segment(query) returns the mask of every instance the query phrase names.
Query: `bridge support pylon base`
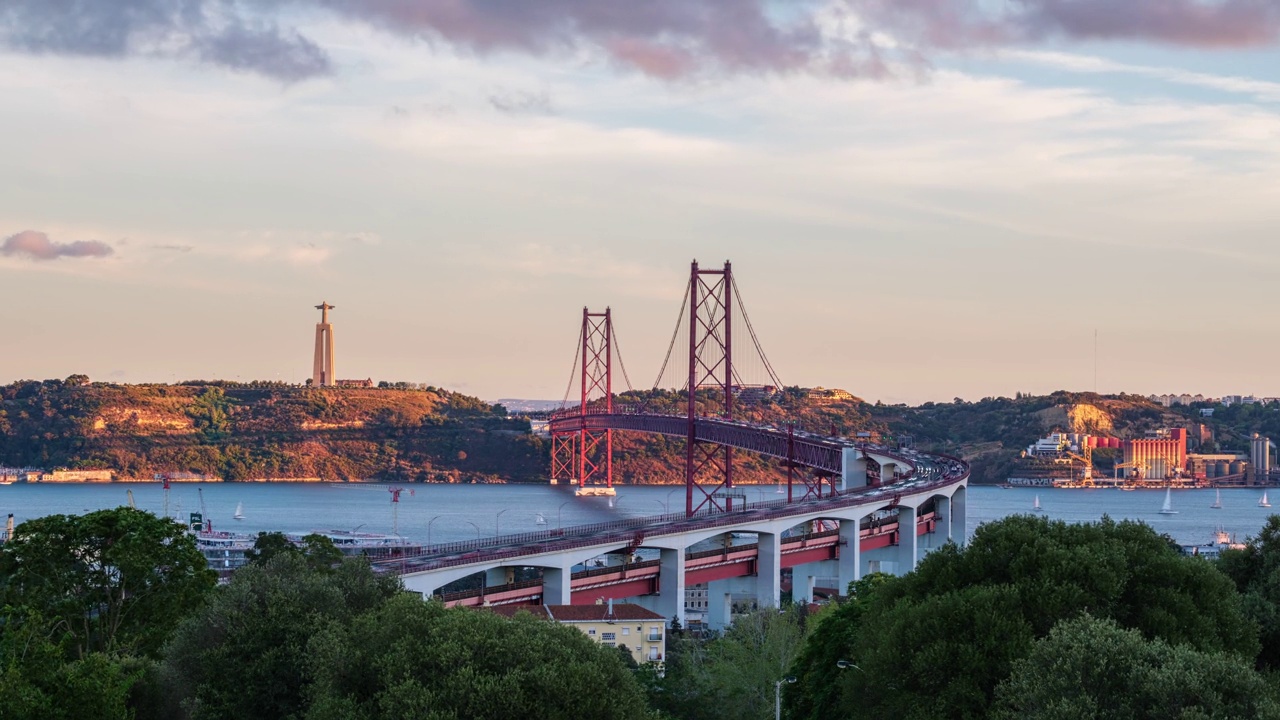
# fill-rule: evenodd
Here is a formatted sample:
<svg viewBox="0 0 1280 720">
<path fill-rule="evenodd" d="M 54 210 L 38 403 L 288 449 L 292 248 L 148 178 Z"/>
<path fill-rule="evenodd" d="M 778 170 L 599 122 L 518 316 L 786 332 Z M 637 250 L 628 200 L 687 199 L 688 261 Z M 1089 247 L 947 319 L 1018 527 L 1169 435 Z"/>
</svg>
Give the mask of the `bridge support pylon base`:
<svg viewBox="0 0 1280 720">
<path fill-rule="evenodd" d="M 616 496 L 616 491 L 611 487 L 581 487 L 575 490 L 575 496 L 583 497 L 608 496 Z"/>
</svg>

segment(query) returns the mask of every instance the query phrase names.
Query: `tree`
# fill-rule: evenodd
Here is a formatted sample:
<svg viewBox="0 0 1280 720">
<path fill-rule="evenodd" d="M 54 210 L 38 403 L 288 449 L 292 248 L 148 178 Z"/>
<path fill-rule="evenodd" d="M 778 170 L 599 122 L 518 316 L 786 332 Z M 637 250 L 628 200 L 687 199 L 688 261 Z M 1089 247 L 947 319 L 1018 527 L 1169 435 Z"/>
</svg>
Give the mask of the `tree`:
<svg viewBox="0 0 1280 720">
<path fill-rule="evenodd" d="M 806 628 L 804 606 L 792 605 L 785 608 L 764 608 L 739 616 L 723 635 L 705 641 L 668 635 L 665 676 L 650 687 L 651 700 L 657 708 L 687 720 L 721 718 L 773 718 L 776 681 L 788 675 L 794 660 L 802 645 Z"/>
<path fill-rule="evenodd" d="M 131 688 L 141 674 L 140 663 L 130 658 L 118 658 L 97 651 L 68 661 L 66 650 L 55 639 L 64 636 L 61 631 L 48 629 L 50 624 L 33 612 L 25 615 L 11 614 L 0 619 L 0 707 L 6 720 L 122 720 L 132 717 L 127 702 Z"/>
<path fill-rule="evenodd" d="M 402 590 L 396 577 L 376 575 L 363 560 L 346 561 L 334 569 L 317 569 L 300 551 L 280 552 L 264 563 L 248 565 L 234 573 L 230 583 L 213 594 L 207 604 L 179 626 L 164 653 L 164 674 L 176 694 L 170 714 L 199 720 L 207 718 L 271 719 L 301 716 L 308 682 L 308 641 L 328 627 L 348 625 L 356 615 L 378 607 Z"/>
<path fill-rule="evenodd" d="M 313 533 L 303 537 L 300 543 L 296 544 L 281 532 L 260 532 L 252 548 L 245 553 L 248 564 L 264 565 L 280 554 L 297 554 L 305 558 L 312 568 L 320 570 L 332 569 L 343 561 L 344 556 L 328 537 Z"/>
<path fill-rule="evenodd" d="M 79 656 L 95 650 L 155 655 L 176 624 L 202 602 L 217 580 L 194 541 L 181 524 L 135 509 L 123 507 L 79 516 L 55 515 L 27 521 L 16 528 L 12 539 L 0 547 L 0 591 L 6 604 L 39 612 L 49 622 L 66 628 L 70 645 Z"/>
<path fill-rule="evenodd" d="M 1239 592 L 1243 594 L 1246 614 L 1258 625 L 1262 649 L 1258 657 L 1258 667 L 1270 670 L 1280 669 L 1280 515 L 1271 515 L 1258 536 L 1250 539 L 1243 550 L 1223 550 L 1216 566 L 1234 582 Z"/>
<path fill-rule="evenodd" d="M 563 718 L 638 719 L 649 715 L 635 674 L 626 668 L 617 650 L 599 645 L 577 630 L 522 613 L 512 620 L 484 611 L 448 609 L 406 593 L 361 616 L 348 626 L 330 624 L 306 646 L 310 674 L 314 679 L 308 694 L 307 720 L 333 720 L 358 717 L 390 720 L 413 719 Z"/>
<path fill-rule="evenodd" d="M 1115 621 L 1084 616 L 1058 623 L 1046 638 L 1037 641 L 1028 656 L 1015 662 L 1010 676 L 997 687 L 993 720 L 1055 720 L 1061 718 L 1105 718 L 1109 720 L 1137 720 L 1145 718 L 1280 718 L 1280 709 L 1265 681 L 1242 656 L 1220 652 L 1202 652 L 1185 645 L 1172 645 L 1158 639 L 1148 641 L 1138 631 L 1121 628 Z"/>
<path fill-rule="evenodd" d="M 1182 557 L 1165 538 L 1141 523 L 1110 521 L 1073 525 L 1022 515 L 979 526 L 968 548 L 947 545 L 929 554 L 911 574 L 885 581 L 871 592 L 867 603 L 848 603 L 835 612 L 818 647 L 808 649 L 797 674 L 805 673 L 808 688 L 796 703 L 797 717 L 986 717 L 996 685 L 1009 673 L 1013 663 L 1029 654 L 1034 639 L 1045 637 L 1058 621 L 1086 614 L 1114 619 L 1120 627 L 1206 652 L 1228 652 L 1250 660 L 1258 653 L 1258 639 L 1229 580 L 1200 559 Z M 860 671 L 836 673 L 831 669 L 838 658 L 856 663 Z"/>
</svg>

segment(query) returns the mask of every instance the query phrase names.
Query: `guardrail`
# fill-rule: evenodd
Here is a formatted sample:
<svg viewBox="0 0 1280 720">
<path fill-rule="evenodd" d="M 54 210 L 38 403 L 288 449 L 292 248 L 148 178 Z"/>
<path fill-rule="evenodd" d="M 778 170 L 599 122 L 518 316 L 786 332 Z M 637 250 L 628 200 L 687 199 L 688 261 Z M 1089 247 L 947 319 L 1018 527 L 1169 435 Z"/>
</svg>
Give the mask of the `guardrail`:
<svg viewBox="0 0 1280 720">
<path fill-rule="evenodd" d="M 406 573 L 441 569 L 590 547 L 632 543 L 636 536 L 621 531 L 673 523 L 672 533 L 693 531 L 742 524 L 744 515 L 767 511 L 755 520 L 764 521 L 809 513 L 816 509 L 848 507 L 882 501 L 884 492 L 893 486 L 879 486 L 861 491 L 824 499 L 789 503 L 783 500 L 749 504 L 742 510 L 726 513 L 704 512 L 689 518 L 677 513 L 574 527 L 568 529 L 499 537 L 465 543 L 453 543 L 442 547 L 464 546 L 458 550 L 470 550 L 464 557 L 426 559 L 415 564 L 411 558 L 440 554 L 432 548 L 429 553 L 397 559 L 384 565 L 400 565 Z M 943 473 L 934 481 L 903 485 L 890 501 L 895 501 L 904 494 L 914 495 L 963 481 L 969 474 L 968 465 L 958 458 L 940 456 L 948 461 Z M 516 538 L 528 538 L 529 544 L 480 557 L 476 554 L 481 549 L 512 545 Z M 787 512 L 767 512 L 771 510 L 787 510 Z M 557 539 L 561 542 L 538 542 Z"/>
</svg>

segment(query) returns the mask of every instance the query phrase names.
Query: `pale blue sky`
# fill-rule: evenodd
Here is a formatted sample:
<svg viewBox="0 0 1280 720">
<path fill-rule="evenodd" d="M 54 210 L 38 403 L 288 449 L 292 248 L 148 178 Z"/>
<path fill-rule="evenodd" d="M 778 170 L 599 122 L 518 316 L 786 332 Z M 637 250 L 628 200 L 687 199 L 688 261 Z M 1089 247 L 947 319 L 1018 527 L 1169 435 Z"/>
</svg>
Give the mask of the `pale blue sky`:
<svg viewBox="0 0 1280 720">
<path fill-rule="evenodd" d="M 70 375 L 134 382 L 207 378 L 300 380 L 308 375 L 316 303 L 333 302 L 339 376 L 429 382 L 485 397 L 561 397 L 583 306 L 612 307 L 632 381 L 651 383 L 670 339 L 691 258 L 709 265 L 731 258 L 760 339 L 785 383 L 844 388 L 869 400 L 913 402 L 1093 387 L 1093 330 L 1100 335 L 1099 391 L 1280 394 L 1275 306 L 1280 222 L 1280 9 L 1230 0 L 1205 6 L 1265 8 L 1247 24 L 1228 14 L 1182 26 L 1119 25 L 1111 38 L 1063 11 L 1097 6 L 1100 0 L 1023 0 L 1023 17 L 940 18 L 938 9 L 967 5 L 911 0 L 892 12 L 868 0 L 788 3 L 767 28 L 734 33 L 757 0 L 654 2 L 647 18 L 623 0 L 594 3 L 614 14 L 595 18 L 574 0 L 548 0 L 518 23 L 494 0 L 453 3 L 462 16 L 397 15 L 379 0 L 361 18 L 325 0 L 293 0 L 276 16 L 251 15 L 237 2 L 202 0 L 206 21 L 172 20 L 99 38 L 124 5 L 166 9 L 166 0 L 105 3 L 69 37 L 35 34 L 52 4 L 23 0 L 0 12 L 0 151 L 0 241 L 30 230 L 0 255 L 0 276 L 11 300 L 0 309 L 9 351 L 0 356 L 0 381 Z M 108 244 L 111 255 L 64 247 L 78 240 Z M 858 72 L 830 71 L 847 50 Z M 872 45 L 884 66 L 873 72 L 864 62 Z M 818 40 L 794 29 L 803 22 L 820 32 Z M 1188 14 L 1204 4 L 1170 0 Z"/>
</svg>

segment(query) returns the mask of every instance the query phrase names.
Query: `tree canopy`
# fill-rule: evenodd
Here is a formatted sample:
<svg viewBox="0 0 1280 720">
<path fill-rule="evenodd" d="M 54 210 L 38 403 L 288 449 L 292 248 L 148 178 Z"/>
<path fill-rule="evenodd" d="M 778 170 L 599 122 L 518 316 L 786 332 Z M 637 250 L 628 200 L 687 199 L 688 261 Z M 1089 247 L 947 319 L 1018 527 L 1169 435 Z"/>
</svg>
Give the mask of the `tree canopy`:
<svg viewBox="0 0 1280 720">
<path fill-rule="evenodd" d="M 1241 656 L 1224 652 L 1202 652 L 1187 645 L 1147 639 L 1138 631 L 1121 628 L 1115 621 L 1086 615 L 1057 623 L 1048 636 L 1035 642 L 1029 655 L 1014 662 L 1011 675 L 997 687 L 993 720 L 1053 720 L 1071 718 L 1097 718 L 1101 720 L 1138 720 L 1150 718 L 1280 719 L 1280 707 L 1271 697 L 1265 680 Z"/>
<path fill-rule="evenodd" d="M 77 516 L 55 515 L 27 521 L 17 527 L 11 540 L 0 547 L 0 595 L 7 606 L 39 612 L 45 620 L 65 630 L 78 655 L 93 651 L 116 651 L 155 655 L 177 623 L 202 603 L 207 592 L 215 585 L 216 577 L 183 525 L 144 511 L 124 507 Z"/>
<path fill-rule="evenodd" d="M 1166 539 L 1141 523 L 1104 521 L 1078 525 L 1020 516 L 981 525 L 966 549 L 949 545 L 929 554 L 913 573 L 859 589 L 863 597 L 838 609 L 828 621 L 832 636 L 804 652 L 795 673 L 808 679 L 812 690 L 796 691 L 796 717 L 906 717 L 925 718 L 986 717 L 997 685 L 1059 621 L 1088 613 L 1151 637 L 1205 652 L 1225 652 L 1251 660 L 1259 650 L 1256 632 L 1229 580 L 1206 561 L 1181 556 Z M 836 674 L 831 669 L 840 658 L 856 663 L 861 670 Z"/>
</svg>

